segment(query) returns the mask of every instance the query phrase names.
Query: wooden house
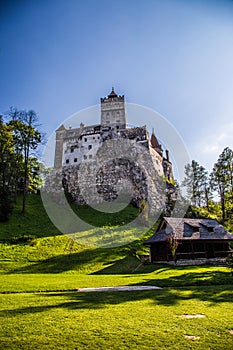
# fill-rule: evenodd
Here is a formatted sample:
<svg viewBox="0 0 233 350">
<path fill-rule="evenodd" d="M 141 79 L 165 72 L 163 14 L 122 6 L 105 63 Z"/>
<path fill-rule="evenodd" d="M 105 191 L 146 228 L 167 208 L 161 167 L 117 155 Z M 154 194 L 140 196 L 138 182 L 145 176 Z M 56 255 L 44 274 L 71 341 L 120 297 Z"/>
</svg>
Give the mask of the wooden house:
<svg viewBox="0 0 233 350">
<path fill-rule="evenodd" d="M 233 251 L 228 243 L 233 242 L 233 235 L 230 233 L 221 225 L 216 220 L 208 219 L 196 219 L 182 218 L 164 217 L 158 229 L 144 244 L 150 246 L 150 259 L 152 262 L 159 261 L 171 261 L 173 258 L 169 244 L 169 238 L 171 234 L 178 243 L 175 259 L 177 260 L 186 259 L 190 260 L 201 259 L 225 258 L 229 253 Z"/>
</svg>

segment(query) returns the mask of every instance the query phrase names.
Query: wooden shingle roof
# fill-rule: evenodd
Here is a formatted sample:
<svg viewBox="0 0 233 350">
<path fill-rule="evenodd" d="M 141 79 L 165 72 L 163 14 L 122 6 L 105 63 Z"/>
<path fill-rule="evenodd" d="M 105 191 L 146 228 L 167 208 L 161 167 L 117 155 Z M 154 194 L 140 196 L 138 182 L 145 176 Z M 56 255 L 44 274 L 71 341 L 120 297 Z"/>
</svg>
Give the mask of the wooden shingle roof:
<svg viewBox="0 0 233 350">
<path fill-rule="evenodd" d="M 147 240 L 144 244 L 149 244 L 158 242 L 167 241 L 170 235 L 174 234 L 177 240 L 216 240 L 233 241 L 233 235 L 229 232 L 221 225 L 215 220 L 209 219 L 194 219 L 184 218 L 164 217 L 162 222 L 159 227 L 158 231 L 154 233 L 154 235 Z"/>
</svg>

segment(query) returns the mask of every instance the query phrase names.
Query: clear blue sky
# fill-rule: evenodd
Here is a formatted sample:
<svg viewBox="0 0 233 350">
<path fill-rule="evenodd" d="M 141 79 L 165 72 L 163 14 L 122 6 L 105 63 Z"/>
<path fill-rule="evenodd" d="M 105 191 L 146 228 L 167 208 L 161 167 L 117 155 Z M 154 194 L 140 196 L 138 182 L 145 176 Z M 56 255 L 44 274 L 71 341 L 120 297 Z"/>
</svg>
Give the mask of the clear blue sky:
<svg viewBox="0 0 233 350">
<path fill-rule="evenodd" d="M 186 144 L 191 157 L 210 169 L 225 146 L 233 146 L 233 1 L 181 0 L 119 0 L 115 1 L 95 0 L 2 0 L 0 4 L 0 67 L 1 71 L 0 88 L 0 112 L 6 112 L 11 105 L 21 109 L 34 109 L 39 115 L 43 130 L 49 135 L 65 119 L 79 110 L 99 103 L 99 98 L 107 95 L 113 85 L 117 93 L 125 95 L 126 101 L 140 104 L 152 108 L 164 116 L 174 125 Z M 138 124 L 144 124 L 144 120 L 139 120 Z"/>
</svg>

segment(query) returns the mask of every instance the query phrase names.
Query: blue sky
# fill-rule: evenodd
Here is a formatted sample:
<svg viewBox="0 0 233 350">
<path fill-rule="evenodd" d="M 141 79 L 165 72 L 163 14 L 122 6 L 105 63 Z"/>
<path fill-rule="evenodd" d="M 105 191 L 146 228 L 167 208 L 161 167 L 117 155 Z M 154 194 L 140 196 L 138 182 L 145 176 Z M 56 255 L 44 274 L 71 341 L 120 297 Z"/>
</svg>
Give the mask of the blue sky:
<svg viewBox="0 0 233 350">
<path fill-rule="evenodd" d="M 0 65 L 1 69 L 0 90 L 0 112 L 6 112 L 11 105 L 23 109 L 34 109 L 39 115 L 43 130 L 49 136 L 55 128 L 69 116 L 82 109 L 99 103 L 99 98 L 107 95 L 113 85 L 117 93 L 125 95 L 127 102 L 139 104 L 154 109 L 170 121 L 184 140 L 191 157 L 210 170 L 225 146 L 233 146 L 233 2 L 224 0 L 219 1 L 163 0 L 120 0 L 116 1 L 94 0 L 14 0 L 2 0 L 0 4 Z M 143 125 L 145 120 L 138 118 L 138 124 Z"/>
</svg>

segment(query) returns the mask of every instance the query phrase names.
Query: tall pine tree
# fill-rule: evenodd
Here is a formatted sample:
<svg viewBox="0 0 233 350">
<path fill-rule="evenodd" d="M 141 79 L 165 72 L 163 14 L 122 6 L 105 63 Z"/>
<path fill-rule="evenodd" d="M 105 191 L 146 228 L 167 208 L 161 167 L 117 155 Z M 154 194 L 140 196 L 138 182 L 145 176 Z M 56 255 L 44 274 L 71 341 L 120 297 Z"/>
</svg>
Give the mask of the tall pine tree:
<svg viewBox="0 0 233 350">
<path fill-rule="evenodd" d="M 216 191 L 220 199 L 221 206 L 222 212 L 222 218 L 223 222 L 228 220 L 232 220 L 233 202 L 233 151 L 227 146 L 220 155 L 217 162 L 214 166 L 213 170 L 211 174 L 211 181 L 212 189 Z"/>
</svg>

